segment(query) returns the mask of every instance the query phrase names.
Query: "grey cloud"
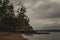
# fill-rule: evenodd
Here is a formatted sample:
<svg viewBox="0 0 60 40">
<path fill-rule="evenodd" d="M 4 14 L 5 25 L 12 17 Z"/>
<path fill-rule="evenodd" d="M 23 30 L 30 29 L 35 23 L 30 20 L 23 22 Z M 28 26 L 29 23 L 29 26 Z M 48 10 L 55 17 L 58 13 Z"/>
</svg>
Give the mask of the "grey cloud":
<svg viewBox="0 0 60 40">
<path fill-rule="evenodd" d="M 52 10 L 54 7 L 54 10 L 51 11 L 53 12 L 49 11 L 51 12 L 46 11 L 48 12 L 48 15 L 45 16 L 45 18 L 60 18 L 60 4 L 56 3 L 53 3 L 49 5 L 46 9 L 50 10 L 50 7 L 52 7 Z"/>
<path fill-rule="evenodd" d="M 46 25 L 46 27 L 44 27 L 45 29 L 52 30 L 59 30 L 60 28 L 60 24 L 53 24 L 51 25 Z"/>
<path fill-rule="evenodd" d="M 56 13 L 51 14 L 48 16 L 43 17 L 45 18 L 60 18 L 60 12 L 58 12 Z"/>
<path fill-rule="evenodd" d="M 34 11 L 32 18 L 34 15 L 34 17 L 41 18 L 60 18 L 60 3 L 55 2 L 51 2 L 47 1 L 47 4 L 44 0 L 45 4 L 41 4 L 37 9 L 34 9 L 35 13 Z M 35 17 L 35 15 L 36 15 L 36 16 Z"/>
</svg>

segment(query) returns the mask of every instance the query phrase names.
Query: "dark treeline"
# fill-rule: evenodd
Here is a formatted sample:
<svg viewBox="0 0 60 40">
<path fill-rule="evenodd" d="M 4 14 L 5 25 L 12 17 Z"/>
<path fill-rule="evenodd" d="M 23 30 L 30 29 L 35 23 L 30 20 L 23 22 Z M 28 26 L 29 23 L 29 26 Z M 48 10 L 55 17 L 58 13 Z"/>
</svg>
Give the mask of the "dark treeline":
<svg viewBox="0 0 60 40">
<path fill-rule="evenodd" d="M 29 24 L 29 20 L 28 16 L 25 15 L 26 10 L 25 6 L 22 5 L 21 8 L 19 7 L 17 11 L 18 13 L 18 17 L 16 19 L 14 11 L 14 6 L 8 1 L 10 0 L 2 0 L 4 1 L 0 0 L 0 31 L 23 31 L 21 30 L 26 31 L 32 31 L 33 29 L 31 25 Z M 18 3 L 21 4 L 21 2 Z M 17 5 L 19 6 L 21 5 Z"/>
</svg>

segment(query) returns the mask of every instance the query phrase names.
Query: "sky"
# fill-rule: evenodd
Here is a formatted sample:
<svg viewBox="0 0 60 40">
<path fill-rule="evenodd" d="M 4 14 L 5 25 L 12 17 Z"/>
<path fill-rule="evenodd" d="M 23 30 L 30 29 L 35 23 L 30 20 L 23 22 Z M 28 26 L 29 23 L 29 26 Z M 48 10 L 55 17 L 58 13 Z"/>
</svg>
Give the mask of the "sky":
<svg viewBox="0 0 60 40">
<path fill-rule="evenodd" d="M 15 10 L 14 8 L 16 14 L 17 12 L 16 13 L 17 9 L 17 3 L 20 2 L 24 3 L 24 5 L 27 9 L 25 10 L 27 10 L 26 15 L 29 17 L 30 21 L 30 25 L 32 25 L 34 29 L 60 29 L 60 24 L 59 26 L 60 22 L 60 0 L 12 0 L 14 1 L 11 0 L 10 1 L 14 6 Z"/>
</svg>

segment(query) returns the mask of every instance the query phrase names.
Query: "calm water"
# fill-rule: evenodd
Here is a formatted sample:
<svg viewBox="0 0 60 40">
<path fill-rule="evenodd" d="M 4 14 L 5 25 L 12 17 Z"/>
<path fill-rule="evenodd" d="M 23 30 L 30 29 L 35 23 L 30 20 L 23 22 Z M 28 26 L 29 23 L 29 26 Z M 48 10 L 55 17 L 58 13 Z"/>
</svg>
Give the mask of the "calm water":
<svg viewBox="0 0 60 40">
<path fill-rule="evenodd" d="M 23 35 L 24 37 L 30 40 L 60 40 L 60 32 L 53 32 L 50 34 L 33 34 L 33 36 Z"/>
</svg>

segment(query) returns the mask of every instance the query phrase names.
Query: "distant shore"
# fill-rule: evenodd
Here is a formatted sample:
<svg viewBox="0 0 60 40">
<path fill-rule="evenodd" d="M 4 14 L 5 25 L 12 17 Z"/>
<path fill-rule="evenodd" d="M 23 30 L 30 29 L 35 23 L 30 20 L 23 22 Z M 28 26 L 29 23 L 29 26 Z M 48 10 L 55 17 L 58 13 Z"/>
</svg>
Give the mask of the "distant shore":
<svg viewBox="0 0 60 40">
<path fill-rule="evenodd" d="M 29 40 L 25 38 L 19 33 L 15 33 L 5 32 L 0 32 L 0 40 Z"/>
</svg>

